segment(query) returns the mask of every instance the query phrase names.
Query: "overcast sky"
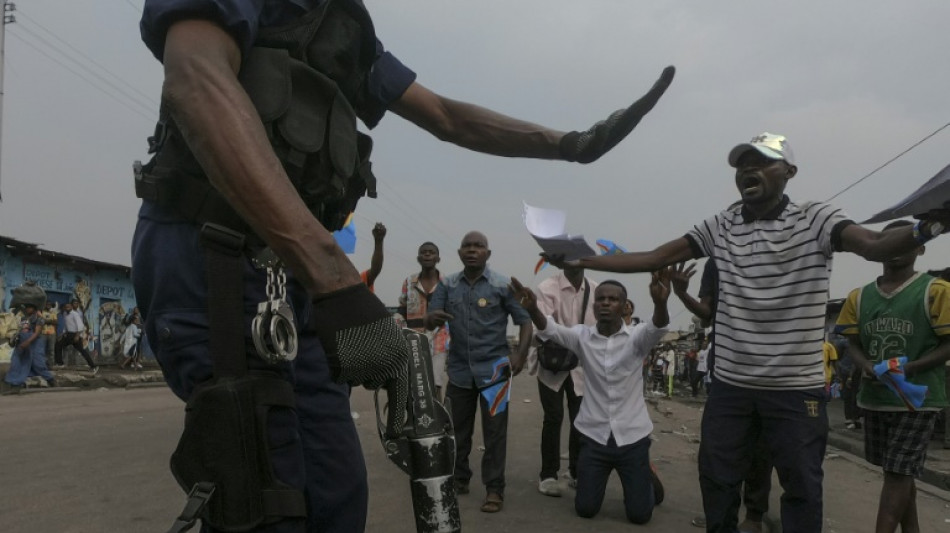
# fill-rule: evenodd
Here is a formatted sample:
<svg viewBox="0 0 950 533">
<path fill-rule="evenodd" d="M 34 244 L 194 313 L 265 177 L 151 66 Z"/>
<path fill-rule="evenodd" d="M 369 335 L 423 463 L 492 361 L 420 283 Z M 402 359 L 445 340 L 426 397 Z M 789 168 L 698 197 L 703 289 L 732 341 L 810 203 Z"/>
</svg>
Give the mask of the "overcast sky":
<svg viewBox="0 0 950 533">
<path fill-rule="evenodd" d="M 725 157 L 731 147 L 763 131 L 786 134 L 798 158 L 799 172 L 786 191 L 795 200 L 826 200 L 950 120 L 950 72 L 948 68 L 950 2 L 939 0 L 904 2 L 861 0 L 774 2 L 731 1 L 535 0 L 366 0 L 383 44 L 418 74 L 418 81 L 434 91 L 562 130 L 583 129 L 640 96 L 668 63 L 679 69 L 670 90 L 630 137 L 610 154 L 590 165 L 499 158 L 473 153 L 439 141 L 392 114 L 375 129 L 374 169 L 380 181 L 380 198 L 362 200 L 356 215 L 359 243 L 353 259 L 358 269 L 368 269 L 373 221 L 388 225 L 385 266 L 376 290 L 385 303 L 395 304 L 401 281 L 416 268 L 416 246 L 429 239 L 441 246 L 443 274 L 462 268 L 455 252 L 465 231 L 476 229 L 488 235 L 494 269 L 535 285 L 553 270 L 532 274 L 539 250 L 521 223 L 521 202 L 567 211 L 569 232 L 613 240 L 632 250 L 650 249 L 674 237 L 739 198 Z M 127 265 L 138 203 L 132 188 L 131 161 L 145 158 L 146 140 L 157 116 L 162 70 L 138 38 L 142 0 L 99 0 L 92 2 L 16 0 L 16 23 L 6 26 L 0 216 L 0 235 L 40 244 L 48 249 Z M 898 201 L 950 162 L 950 127 L 833 201 L 858 221 Z M 880 273 L 880 266 L 842 253 L 836 259 L 830 296 L 840 298 Z M 950 236 L 933 242 L 917 265 L 923 269 L 950 266 Z M 649 316 L 648 275 L 621 275 L 643 316 Z M 677 301 L 671 307 L 675 326 L 686 326 L 689 316 Z"/>
</svg>

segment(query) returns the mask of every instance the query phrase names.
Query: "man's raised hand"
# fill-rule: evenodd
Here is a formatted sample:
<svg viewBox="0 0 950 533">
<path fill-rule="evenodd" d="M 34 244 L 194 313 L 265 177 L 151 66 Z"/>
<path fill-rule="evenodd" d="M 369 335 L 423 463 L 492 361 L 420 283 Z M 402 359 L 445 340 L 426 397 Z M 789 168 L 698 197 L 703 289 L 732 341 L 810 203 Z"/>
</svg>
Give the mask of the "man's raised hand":
<svg viewBox="0 0 950 533">
<path fill-rule="evenodd" d="M 623 140 L 637 125 L 646 114 L 654 107 L 671 83 L 675 74 L 675 67 L 667 66 L 653 87 L 643 96 L 627 108 L 616 111 L 606 119 L 596 123 L 589 129 L 583 132 L 573 131 L 566 134 L 561 138 L 559 145 L 560 153 L 563 159 L 570 162 L 589 163 L 595 161 Z"/>
<path fill-rule="evenodd" d="M 531 289 L 522 285 L 516 278 L 512 277 L 509 286 L 510 290 L 514 293 L 515 297 L 521 306 L 530 313 L 533 311 L 537 310 L 537 300 L 535 295 Z"/>
</svg>

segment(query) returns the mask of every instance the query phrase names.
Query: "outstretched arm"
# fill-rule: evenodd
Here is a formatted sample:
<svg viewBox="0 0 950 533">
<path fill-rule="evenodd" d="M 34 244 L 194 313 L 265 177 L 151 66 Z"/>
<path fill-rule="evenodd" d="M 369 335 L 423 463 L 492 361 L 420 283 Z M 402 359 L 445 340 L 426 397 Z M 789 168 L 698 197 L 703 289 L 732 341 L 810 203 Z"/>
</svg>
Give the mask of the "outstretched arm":
<svg viewBox="0 0 950 533">
<path fill-rule="evenodd" d="M 628 253 L 585 257 L 575 261 L 566 263 L 560 258 L 554 257 L 548 258 L 552 265 L 561 268 L 565 265 L 574 265 L 591 270 L 623 273 L 650 272 L 658 270 L 672 264 L 694 258 L 689 242 L 684 236 L 668 242 L 649 252 L 634 252 Z"/>
<path fill-rule="evenodd" d="M 854 224 L 848 226 L 841 231 L 841 244 L 844 251 L 852 252 L 870 261 L 884 261 L 915 249 L 934 236 L 931 231 L 933 222 L 940 222 L 944 228 L 950 228 L 950 207 L 942 209 L 935 209 L 926 214 L 926 219 L 915 226 L 902 226 L 879 232 Z M 921 240 L 915 238 L 915 227 L 919 236 Z"/>
<path fill-rule="evenodd" d="M 391 108 L 396 113 L 444 141 L 451 142 L 467 149 L 500 156 L 563 160 L 588 163 L 596 160 L 625 138 L 656 104 L 672 81 L 676 69 L 668 66 L 651 89 L 629 107 L 617 111 L 585 131 L 563 132 L 510 117 L 476 105 L 450 99 L 437 94 L 417 83 L 413 83 Z"/>
</svg>

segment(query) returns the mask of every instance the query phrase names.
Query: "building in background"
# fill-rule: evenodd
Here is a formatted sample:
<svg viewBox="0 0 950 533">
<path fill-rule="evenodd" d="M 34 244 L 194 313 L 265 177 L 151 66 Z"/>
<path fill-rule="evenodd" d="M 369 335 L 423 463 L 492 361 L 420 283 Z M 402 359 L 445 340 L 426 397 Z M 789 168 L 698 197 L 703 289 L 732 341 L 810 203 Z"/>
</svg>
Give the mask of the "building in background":
<svg viewBox="0 0 950 533">
<path fill-rule="evenodd" d="M 136 307 L 130 275 L 132 270 L 127 266 L 108 263 L 42 249 L 38 245 L 0 236 L 0 313 L 8 313 L 13 289 L 30 280 L 34 281 L 46 291 L 48 300 L 60 307 L 63 303 L 75 299 L 80 301 L 89 334 L 87 341 L 89 350 L 97 352 L 95 359 L 98 364 L 109 364 L 122 360 L 120 340 L 125 328 L 124 318 Z M 8 362 L 10 354 L 9 347 L 0 348 L 0 362 Z M 143 343 L 143 356 L 152 357 L 146 343 Z M 60 320 L 58 335 L 62 330 L 64 321 Z"/>
</svg>

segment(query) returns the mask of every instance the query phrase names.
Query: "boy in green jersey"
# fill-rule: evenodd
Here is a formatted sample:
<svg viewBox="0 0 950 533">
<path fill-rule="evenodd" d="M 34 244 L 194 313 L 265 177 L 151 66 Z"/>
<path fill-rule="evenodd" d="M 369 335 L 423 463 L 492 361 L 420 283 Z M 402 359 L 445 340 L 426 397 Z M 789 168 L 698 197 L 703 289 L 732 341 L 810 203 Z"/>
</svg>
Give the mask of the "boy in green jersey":
<svg viewBox="0 0 950 533">
<path fill-rule="evenodd" d="M 893 533 L 899 524 L 903 532 L 919 532 L 914 477 L 921 474 L 937 416 L 941 409 L 948 406 L 945 384 L 944 366 L 950 355 L 950 283 L 914 270 L 916 258 L 924 253 L 924 246 L 884 262 L 882 276 L 868 285 L 851 291 L 837 320 L 837 330 L 848 337 L 852 359 L 863 370 L 864 378 L 857 401 L 865 411 L 865 456 L 868 461 L 883 468 L 884 480 L 876 522 L 876 533 Z M 919 409 L 913 410 L 883 383 L 875 378 L 874 364 L 906 356 L 906 363 L 897 368 L 904 373 L 907 382 L 928 387 L 927 396 Z M 884 230 L 913 224 L 907 221 L 897 221 L 887 226 Z"/>
</svg>

